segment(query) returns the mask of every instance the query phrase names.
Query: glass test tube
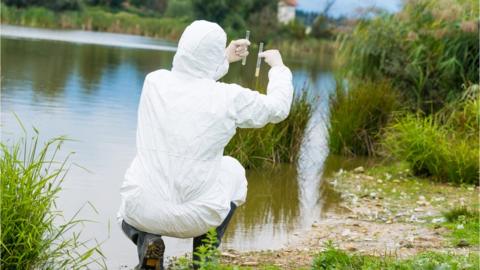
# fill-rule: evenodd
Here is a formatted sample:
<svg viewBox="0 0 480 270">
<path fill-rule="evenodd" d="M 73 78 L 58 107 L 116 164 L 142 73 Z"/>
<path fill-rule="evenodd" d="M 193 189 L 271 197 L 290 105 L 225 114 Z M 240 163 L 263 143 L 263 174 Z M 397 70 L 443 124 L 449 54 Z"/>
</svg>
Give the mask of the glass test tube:
<svg viewBox="0 0 480 270">
<path fill-rule="evenodd" d="M 249 40 L 250 32 L 249 30 L 246 31 L 246 35 L 245 39 L 248 40 Z M 246 57 L 247 56 L 243 57 L 242 61 L 242 65 L 245 66 L 246 64 Z"/>
<path fill-rule="evenodd" d="M 261 63 L 261 57 L 259 56 L 257 56 L 257 60 L 255 72 L 255 77 L 258 77 L 259 75 Z M 259 50 L 258 54 L 262 53 L 263 52 L 263 48 L 264 44 L 262 41 L 259 46 Z"/>
</svg>

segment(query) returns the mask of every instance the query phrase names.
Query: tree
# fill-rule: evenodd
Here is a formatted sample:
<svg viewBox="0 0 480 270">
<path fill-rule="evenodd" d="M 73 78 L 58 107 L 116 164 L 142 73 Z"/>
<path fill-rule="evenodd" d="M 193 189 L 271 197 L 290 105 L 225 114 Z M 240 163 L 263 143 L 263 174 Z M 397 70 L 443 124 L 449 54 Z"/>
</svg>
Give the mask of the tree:
<svg viewBox="0 0 480 270">
<path fill-rule="evenodd" d="M 66 10 L 70 9 L 71 10 L 78 9 L 80 6 L 80 0 L 4 0 L 4 4 L 14 6 L 20 7 L 35 6 L 41 6 L 58 11 L 61 10 Z"/>
<path fill-rule="evenodd" d="M 146 10 L 153 11 L 161 13 L 165 12 L 165 11 L 167 7 L 167 0 L 130 0 L 129 2 L 133 5 L 139 8 Z"/>
<path fill-rule="evenodd" d="M 223 27 L 230 33 L 238 35 L 246 30 L 247 27 L 251 29 L 255 28 L 262 32 L 270 32 L 271 28 L 262 30 L 258 25 L 272 27 L 276 28 L 276 10 L 277 0 L 244 0 L 240 1 L 234 0 L 191 0 L 195 18 L 198 19 L 203 19 L 219 23 Z"/>
</svg>

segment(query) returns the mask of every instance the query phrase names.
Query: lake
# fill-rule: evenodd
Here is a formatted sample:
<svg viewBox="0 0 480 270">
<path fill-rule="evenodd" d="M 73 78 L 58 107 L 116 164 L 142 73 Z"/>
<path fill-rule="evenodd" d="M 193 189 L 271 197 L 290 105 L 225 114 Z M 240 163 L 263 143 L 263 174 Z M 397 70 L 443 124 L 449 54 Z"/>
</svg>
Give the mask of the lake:
<svg viewBox="0 0 480 270">
<path fill-rule="evenodd" d="M 29 131 L 33 125 L 38 128 L 43 139 L 64 135 L 72 139 L 63 146 L 64 153 L 75 152 L 71 159 L 73 163 L 58 202 L 58 207 L 63 210 L 67 219 L 81 208 L 80 217 L 96 221 L 83 224 L 83 235 L 85 239 L 95 238 L 101 242 L 109 269 L 134 266 L 137 262 L 136 248 L 122 233 L 114 218 L 120 201 L 119 190 L 125 171 L 135 154 L 136 113 L 144 77 L 153 70 L 164 68 L 170 69 L 175 49 L 175 43 L 136 36 L 78 31 L 46 30 L 7 26 L 2 26 L 1 49 L 2 62 L 1 99 L 1 111 L 2 141 L 7 143 L 23 134 L 14 114 L 15 112 Z M 249 170 L 247 174 L 249 189 L 246 204 L 238 208 L 221 247 L 242 250 L 272 249 L 287 245 L 294 233 L 308 228 L 314 220 L 321 218 L 321 213 L 334 206 L 339 199 L 321 181 L 323 177 L 342 167 L 354 167 L 356 162 L 332 157 L 324 164 L 328 153 L 326 127 L 328 116 L 328 96 L 335 85 L 330 63 L 331 55 L 321 55 L 315 59 L 297 59 L 284 56 L 285 64 L 291 68 L 297 93 L 304 91 L 310 92 L 315 110 L 306 135 L 299 164 L 278 166 L 272 169 Z M 256 84 L 253 73 L 257 54 L 252 51 L 244 68 L 240 63 L 232 64 L 228 75 L 221 81 L 238 83 L 250 87 Z M 191 250 L 191 239 L 169 239 L 166 242 L 168 256 L 185 254 Z M 259 85 L 263 89 L 266 84 L 267 66 L 263 63 Z M 86 204 L 88 200 L 95 208 Z"/>
</svg>

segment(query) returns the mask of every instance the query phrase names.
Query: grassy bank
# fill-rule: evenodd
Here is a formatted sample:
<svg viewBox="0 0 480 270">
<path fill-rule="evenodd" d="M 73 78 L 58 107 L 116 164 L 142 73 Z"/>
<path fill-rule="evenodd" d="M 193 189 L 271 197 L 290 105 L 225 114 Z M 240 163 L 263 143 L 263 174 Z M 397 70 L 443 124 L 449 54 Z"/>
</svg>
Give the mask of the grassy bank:
<svg viewBox="0 0 480 270">
<path fill-rule="evenodd" d="M 273 165 L 281 163 L 292 163 L 296 162 L 299 154 L 300 148 L 312 110 L 308 95 L 304 92 L 306 94 L 295 95 L 289 116 L 283 121 L 277 124 L 269 124 L 262 128 L 258 129 L 237 129 L 237 133 L 229 143 L 225 149 L 225 154 L 230 155 L 236 158 L 247 168 L 254 168 L 269 165 Z"/>
<path fill-rule="evenodd" d="M 140 35 L 177 41 L 184 29 L 188 24 L 187 19 L 183 18 L 151 17 L 143 16 L 133 13 L 121 11 L 122 12 L 112 12 L 100 7 L 85 7 L 81 10 L 75 11 L 69 11 L 55 12 L 49 9 L 41 7 L 37 7 L 19 8 L 7 6 L 2 3 L 0 7 L 2 12 L 0 18 L 2 24 L 7 24 L 46 28 L 79 29 L 93 31 L 99 31 Z"/>
<path fill-rule="evenodd" d="M 56 207 L 55 202 L 61 189 L 61 185 L 68 170 L 67 160 L 57 161 L 56 157 L 63 142 L 63 138 L 52 139 L 41 147 L 37 133 L 30 142 L 25 138 L 16 142 L 10 147 L 2 143 L 1 146 L 2 156 L 0 160 L 1 182 L 1 242 L 0 246 L 1 258 L 0 268 L 5 269 L 88 269 L 93 266 L 100 268 L 105 268 L 103 260 L 98 260 L 103 256 L 98 246 L 80 240 L 80 232 L 76 226 L 83 221 L 73 217 L 65 221 L 61 211 Z"/>
<path fill-rule="evenodd" d="M 406 270 L 454 269 L 477 269 L 480 267 L 478 255 L 473 253 L 466 256 L 462 256 L 451 254 L 447 254 L 432 252 L 428 252 L 420 254 L 408 259 L 397 259 L 393 256 L 385 256 L 381 257 L 352 254 L 337 249 L 330 245 L 326 251 L 319 254 L 314 260 L 312 269 L 318 270 L 343 269 L 348 270 L 372 269 L 395 270 L 399 269 Z"/>
</svg>

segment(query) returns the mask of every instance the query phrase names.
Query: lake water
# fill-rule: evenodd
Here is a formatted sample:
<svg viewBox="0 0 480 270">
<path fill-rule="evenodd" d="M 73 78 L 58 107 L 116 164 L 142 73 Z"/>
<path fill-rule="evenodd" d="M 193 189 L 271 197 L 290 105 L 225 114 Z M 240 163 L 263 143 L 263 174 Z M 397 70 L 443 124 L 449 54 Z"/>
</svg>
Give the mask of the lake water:
<svg viewBox="0 0 480 270">
<path fill-rule="evenodd" d="M 80 213 L 80 217 L 96 221 L 82 226 L 85 239 L 95 238 L 101 242 L 109 269 L 118 269 L 122 266 L 130 267 L 136 265 L 136 249 L 122 233 L 115 220 L 115 216 L 119 203 L 119 189 L 125 172 L 134 155 L 135 143 L 136 113 L 143 80 L 146 74 L 160 68 L 170 68 L 175 49 L 174 43 L 135 36 L 77 31 L 43 30 L 19 27 L 2 26 L 1 51 L 1 95 L 1 111 L 2 141 L 8 143 L 22 133 L 13 113 L 17 114 L 25 126 L 38 128 L 43 139 L 66 134 L 71 140 L 62 148 L 66 152 L 74 151 L 73 163 L 58 202 L 59 209 L 64 210 L 66 218 L 70 217 L 88 201 L 95 205 L 95 210 L 86 205 Z M 327 97 L 335 85 L 329 62 L 332 56 L 322 55 L 314 60 L 292 59 L 285 55 L 285 63 L 292 69 L 295 87 L 299 91 L 306 89 L 314 98 L 315 112 L 308 129 L 299 164 L 279 166 L 273 169 L 252 170 L 247 172 L 249 187 L 246 205 L 238 208 L 221 247 L 242 250 L 269 249 L 280 248 L 289 242 L 294 232 L 307 228 L 313 220 L 321 218 L 321 213 L 334 204 L 339 199 L 321 184 L 321 177 L 341 167 L 353 167 L 355 163 L 332 157 L 323 165 L 328 153 L 326 142 Z M 250 56 L 246 67 L 234 63 L 223 81 L 240 83 L 245 86 L 254 86 L 253 73 L 256 57 Z M 167 255 L 181 255 L 191 250 L 191 240 L 166 239 Z M 263 64 L 260 85 L 265 88 L 267 67 Z"/>
</svg>

